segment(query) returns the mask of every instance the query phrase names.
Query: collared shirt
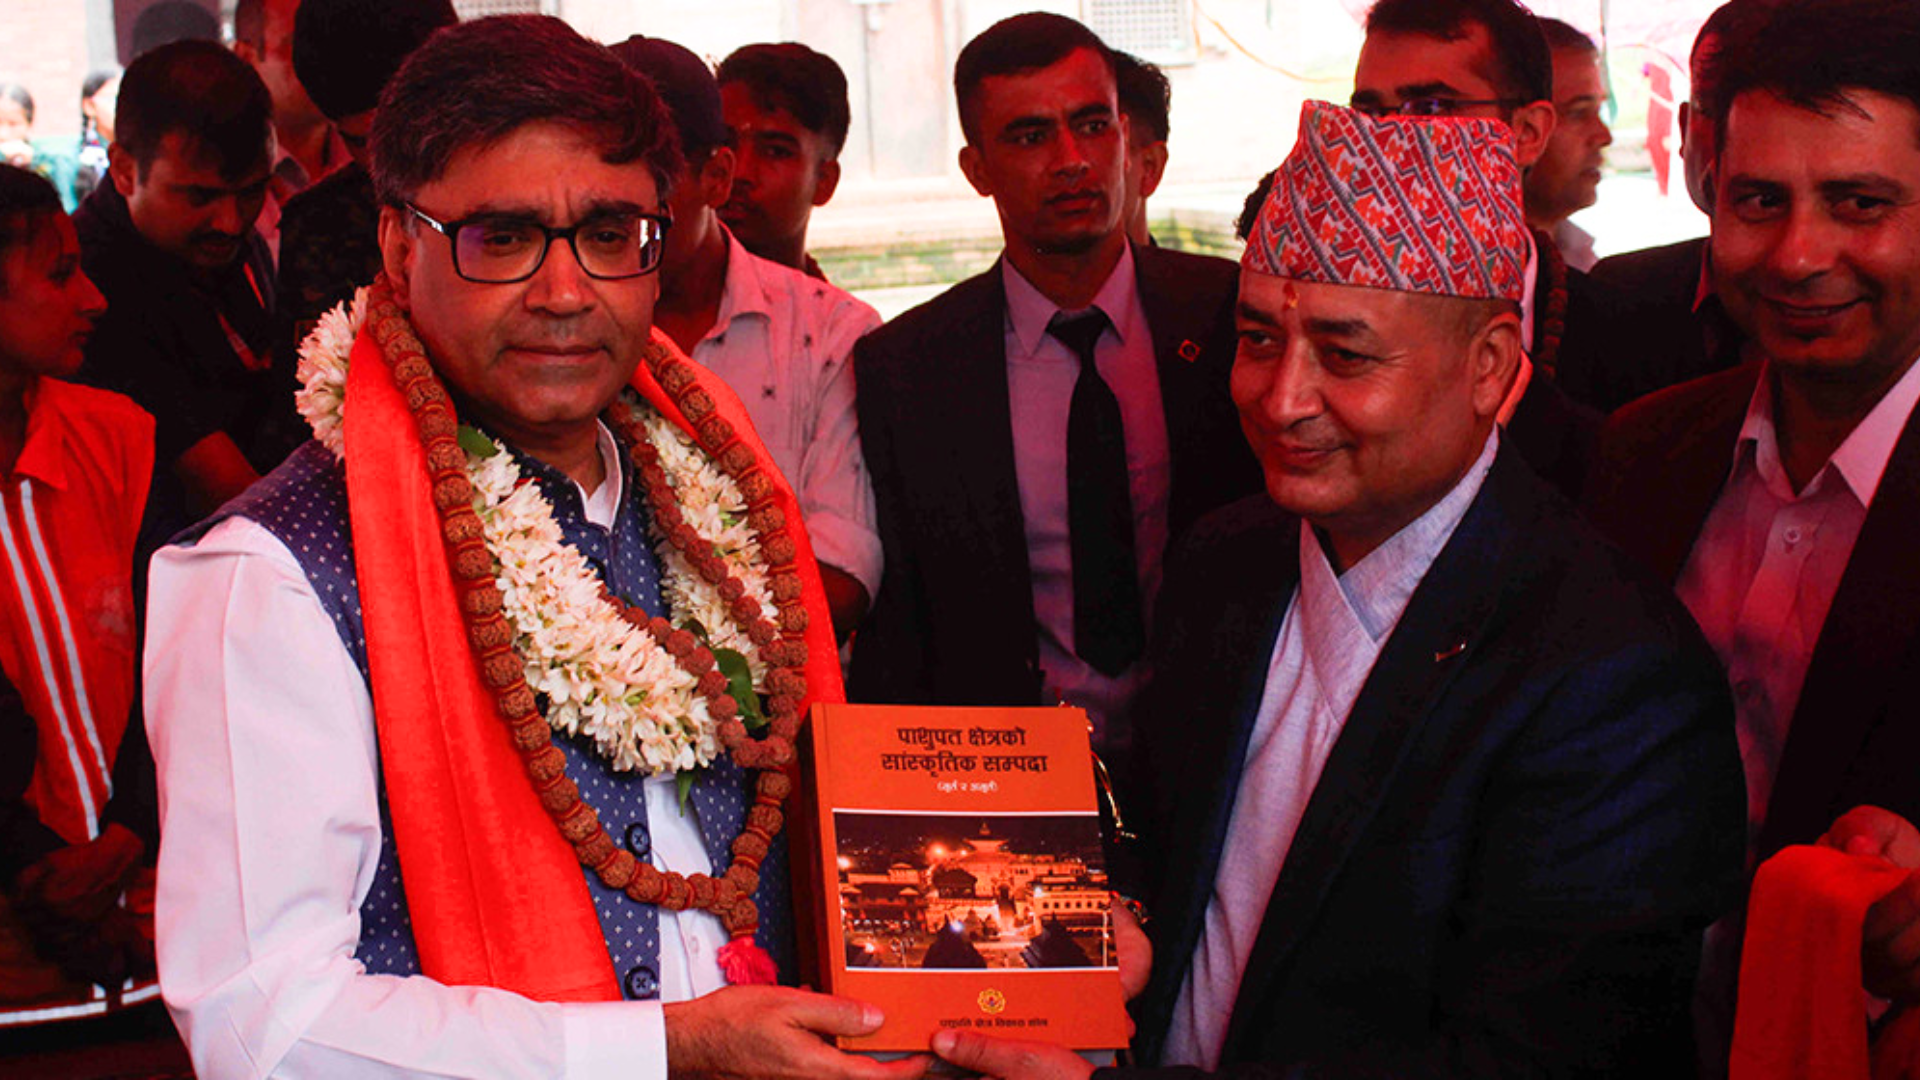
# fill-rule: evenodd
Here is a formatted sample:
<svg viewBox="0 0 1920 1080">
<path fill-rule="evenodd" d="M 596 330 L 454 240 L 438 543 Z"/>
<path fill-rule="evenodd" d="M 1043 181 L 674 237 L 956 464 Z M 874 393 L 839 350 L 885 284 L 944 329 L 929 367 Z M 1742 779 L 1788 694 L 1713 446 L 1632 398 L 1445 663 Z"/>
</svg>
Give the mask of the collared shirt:
<svg viewBox="0 0 1920 1080">
<path fill-rule="evenodd" d="M 1344 573 L 1336 575 L 1314 530 L 1302 520 L 1299 548 L 1300 580 L 1282 621 L 1248 747 L 1204 927 L 1174 1009 L 1164 1063 L 1217 1069 L 1240 984 L 1294 835 L 1334 745 L 1381 652 L 1415 591 L 1483 486 L 1500 442 L 1497 432 L 1489 436 L 1479 456 L 1447 495 Z"/>
<path fill-rule="evenodd" d="M 1675 588 L 1725 665 L 1734 690 L 1739 743 L 1748 781 L 1749 844 L 1757 837 L 1811 656 L 1888 460 L 1920 394 L 1920 364 L 1915 364 L 1894 384 L 1801 491 L 1796 494 L 1782 464 L 1776 428 L 1772 366 L 1764 367 L 1741 429 L 1729 477 L 1689 555 Z"/>
<path fill-rule="evenodd" d="M 882 322 L 873 308 L 833 285 L 751 254 L 728 232 L 728 269 L 715 323 L 692 351 L 691 358 L 721 377 L 738 395 L 766 448 L 794 490 L 816 559 L 856 577 L 873 597 L 880 586 L 882 557 L 871 482 L 859 442 L 851 352 L 855 342 Z"/>
<path fill-rule="evenodd" d="M 1127 710 L 1144 674 L 1137 663 L 1116 677 L 1103 676 L 1075 654 L 1071 540 L 1068 519 L 1067 426 L 1073 389 L 1081 371 L 1076 353 L 1046 331 L 1058 308 L 1003 258 L 1001 264 L 1007 307 L 1004 335 L 1016 474 L 1027 545 L 1041 665 L 1047 693 L 1087 710 L 1095 725 L 1096 750 L 1124 751 Z M 1111 324 L 1096 342 L 1094 364 L 1117 398 L 1124 428 L 1136 558 L 1145 615 L 1150 614 L 1159 583 L 1162 557 L 1168 538 L 1168 507 L 1171 471 L 1169 444 L 1152 336 L 1139 300 L 1133 257 L 1129 245 L 1092 301 Z"/>
<path fill-rule="evenodd" d="M 1734 691 L 1737 735 L 1748 788 L 1748 856 L 1751 863 L 1808 665 L 1867 513 L 1894 448 L 1920 396 L 1920 364 L 1914 364 L 1881 399 L 1801 491 L 1795 494 L 1781 460 L 1775 418 L 1772 367 L 1763 369 L 1737 439 L 1730 474 L 1683 567 L 1676 589 L 1726 668 Z M 1731 1037 L 1744 913 L 1736 911 L 1707 930 L 1694 1007 L 1699 1040 L 1721 1073 Z"/>
<path fill-rule="evenodd" d="M 148 653 L 146 690 L 156 763 L 165 795 L 157 925 L 168 1003 L 204 1074 L 558 1077 L 632 1077 L 665 1080 L 665 1025 L 658 1001 L 551 1005 L 497 989 L 445 986 L 424 977 L 367 976 L 355 961 L 361 905 L 372 887 L 381 843 L 379 757 L 372 705 L 367 684 L 294 556 L 264 528 L 241 517 L 217 525 L 193 548 L 166 547 L 153 560 L 148 641 L 170 643 Z M 710 913 L 659 910 L 661 1001 L 686 1000 L 724 986 L 715 957 L 728 935 Z M 695 823 L 680 812 L 672 776 L 645 782 L 653 864 L 684 873 L 712 872 Z M 619 452 L 603 428 L 599 443 L 609 480 L 581 498 L 588 521 L 608 529 L 623 493 Z"/>
<path fill-rule="evenodd" d="M 290 199 L 351 163 L 351 153 L 333 124 L 327 124 L 327 140 L 323 145 L 323 170 L 317 175 L 311 174 L 297 158 L 276 143 L 277 157 L 268 178 L 267 195 L 254 227 L 268 245 L 276 266 L 279 260 L 280 244 L 279 222 L 285 205 Z"/>
<path fill-rule="evenodd" d="M 1563 219 L 1552 229 L 1552 237 L 1568 267 L 1584 272 L 1589 271 L 1599 259 L 1595 250 L 1595 237 L 1569 219 Z"/>
</svg>

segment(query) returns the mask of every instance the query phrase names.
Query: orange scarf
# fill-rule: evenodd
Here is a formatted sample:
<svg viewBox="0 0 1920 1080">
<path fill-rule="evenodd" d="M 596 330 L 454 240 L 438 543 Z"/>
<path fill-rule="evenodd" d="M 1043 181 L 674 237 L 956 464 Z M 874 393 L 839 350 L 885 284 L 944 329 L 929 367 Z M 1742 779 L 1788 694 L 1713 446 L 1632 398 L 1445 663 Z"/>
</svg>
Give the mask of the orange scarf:
<svg viewBox="0 0 1920 1080">
<path fill-rule="evenodd" d="M 1731 1068 L 1731 1080 L 1865 1080 L 1869 1075 L 1869 1050 L 1862 987 L 1862 926 L 1868 908 L 1904 879 L 1908 872 L 1876 857 L 1851 855 L 1825 847 L 1797 846 L 1783 849 L 1761 866 L 1754 879 L 1743 950 Z M 1904 1019 L 1883 1036 L 1875 1056 L 1912 1041 Z M 1881 1071 L 1894 1063 L 1875 1060 L 1874 1076 L 1899 1075 Z"/>
<path fill-rule="evenodd" d="M 346 482 L 382 769 L 407 902 L 424 973 L 445 984 L 493 986 L 548 1001 L 618 1000 L 621 995 L 579 860 L 540 805 L 470 652 L 432 498 L 430 476 L 419 432 L 369 329 L 355 341 L 348 374 L 344 421 Z M 808 624 L 808 702 L 843 700 L 831 620 L 797 501 L 767 454 L 738 398 L 715 376 L 688 365 L 774 483 L 774 498 L 796 547 Z M 685 431 L 687 420 L 642 363 L 631 382 L 642 398 Z M 654 343 L 671 351 L 676 347 L 656 329 Z"/>
</svg>

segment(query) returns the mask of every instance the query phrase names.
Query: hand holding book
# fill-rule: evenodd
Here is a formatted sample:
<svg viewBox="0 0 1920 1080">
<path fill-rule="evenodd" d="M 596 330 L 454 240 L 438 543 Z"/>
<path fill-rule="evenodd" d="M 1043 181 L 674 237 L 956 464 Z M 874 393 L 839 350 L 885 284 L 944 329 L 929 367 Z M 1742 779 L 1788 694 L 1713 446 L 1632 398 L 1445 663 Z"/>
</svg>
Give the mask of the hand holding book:
<svg viewBox="0 0 1920 1080">
<path fill-rule="evenodd" d="M 881 1027 L 885 1018 L 877 1007 L 848 999 L 788 988 L 768 986 L 732 986 L 698 998 L 664 1006 L 668 1072 L 673 1077 L 750 1077 L 756 1080 L 919 1080 L 932 1060 L 924 1054 L 883 1062 L 836 1049 L 833 1038 L 868 1035 Z"/>
</svg>

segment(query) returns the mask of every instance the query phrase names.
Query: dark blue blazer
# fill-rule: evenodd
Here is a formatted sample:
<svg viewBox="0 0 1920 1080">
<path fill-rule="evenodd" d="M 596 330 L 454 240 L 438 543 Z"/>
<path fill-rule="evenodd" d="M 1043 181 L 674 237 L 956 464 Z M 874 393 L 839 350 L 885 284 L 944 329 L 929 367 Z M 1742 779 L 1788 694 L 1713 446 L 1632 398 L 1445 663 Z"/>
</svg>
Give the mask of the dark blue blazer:
<svg viewBox="0 0 1920 1080">
<path fill-rule="evenodd" d="M 1702 929 L 1739 899 L 1745 798 L 1728 691 L 1714 656 L 1677 600 L 1589 529 L 1507 446 L 1498 455 L 1482 490 L 1409 602 L 1340 733 L 1288 853 L 1234 1007 L 1220 1071 L 1256 1075 L 1689 1075 L 1694 1065 L 1688 1009 Z M 1153 913 L 1153 980 L 1135 1007 L 1140 1060 L 1155 1063 L 1204 921 L 1271 652 L 1297 579 L 1299 522 L 1262 497 L 1241 502 L 1201 522 L 1169 569 L 1154 641 L 1155 675 L 1138 708 L 1132 814 L 1142 839 L 1130 872 Z"/>
</svg>

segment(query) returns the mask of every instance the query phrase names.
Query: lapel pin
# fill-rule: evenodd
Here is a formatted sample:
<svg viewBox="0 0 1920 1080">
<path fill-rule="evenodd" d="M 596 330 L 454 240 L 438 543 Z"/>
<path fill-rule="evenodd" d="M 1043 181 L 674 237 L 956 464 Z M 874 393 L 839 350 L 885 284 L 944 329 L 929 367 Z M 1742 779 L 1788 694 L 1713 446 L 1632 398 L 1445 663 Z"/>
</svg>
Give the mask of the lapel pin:
<svg viewBox="0 0 1920 1080">
<path fill-rule="evenodd" d="M 1435 653 L 1434 658 L 1436 663 L 1444 662 L 1463 653 L 1467 647 L 1467 642 L 1463 640 L 1450 647 Z"/>
<path fill-rule="evenodd" d="M 1186 362 L 1191 363 L 1197 361 L 1202 351 L 1200 345 L 1191 339 L 1183 339 L 1177 350 L 1178 356 Z"/>
</svg>

